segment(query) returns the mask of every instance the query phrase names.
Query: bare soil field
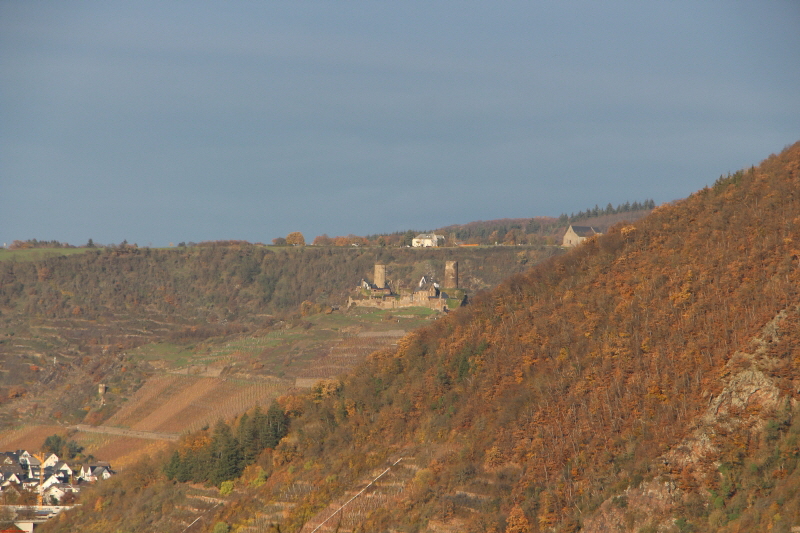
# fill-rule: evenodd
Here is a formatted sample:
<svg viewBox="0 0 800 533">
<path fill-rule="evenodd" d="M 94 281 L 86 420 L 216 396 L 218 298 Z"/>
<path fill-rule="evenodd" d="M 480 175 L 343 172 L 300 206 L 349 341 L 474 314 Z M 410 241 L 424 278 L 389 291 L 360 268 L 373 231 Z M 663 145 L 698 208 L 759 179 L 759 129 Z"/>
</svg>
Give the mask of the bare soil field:
<svg viewBox="0 0 800 533">
<path fill-rule="evenodd" d="M 169 374 L 152 377 L 130 398 L 126 405 L 107 421 L 104 425 L 129 428 L 135 430 L 178 434 L 212 424 L 218 420 L 237 416 L 256 405 L 268 406 L 275 397 L 288 391 L 291 382 L 287 380 L 260 380 L 250 382 L 239 379 L 200 377 Z"/>
<path fill-rule="evenodd" d="M 258 405 L 266 409 L 274 399 L 293 390 L 310 387 L 320 379 L 334 378 L 353 368 L 374 351 L 391 347 L 405 332 L 429 320 L 430 310 L 410 311 L 402 316 L 375 310 L 360 310 L 351 314 L 316 315 L 309 317 L 305 328 L 272 329 L 259 334 L 189 345 L 155 342 L 130 351 L 130 358 L 149 364 L 150 374 L 140 373 L 144 382 L 132 393 L 111 385 L 105 393 L 106 408 L 117 409 L 108 419 L 91 422 L 90 431 L 76 431 L 75 421 L 64 425 L 35 423 L 0 433 L 0 450 L 26 449 L 37 452 L 47 437 L 56 434 L 64 436 L 84 447 L 84 454 L 110 461 L 116 470 L 132 464 L 145 454 L 154 455 L 167 448 L 171 439 L 206 426 L 212 426 L 220 419 L 231 419 Z M 15 404 L 20 411 L 36 413 L 37 406 L 47 405 L 48 391 L 46 387 Z M 77 404 L 97 410 L 100 400 L 95 389 L 73 389 Z M 69 322 L 71 332 L 80 324 Z M 37 332 L 40 341 L 45 332 Z M 85 382 L 92 379 L 87 371 Z M 165 440 L 156 440 L 160 434 Z"/>
<path fill-rule="evenodd" d="M 169 441 L 150 440 L 124 436 L 93 433 L 75 432 L 68 437 L 84 447 L 84 452 L 111 463 L 113 468 L 118 469 L 134 463 L 145 454 L 153 455 L 164 449 L 169 445 Z M 6 432 L 0 436 L 0 451 L 11 451 L 23 449 L 33 452 L 39 451 L 46 438 L 55 434 L 62 435 L 68 431 L 67 427 L 55 425 L 39 425 L 25 427 Z"/>
<path fill-rule="evenodd" d="M 54 434 L 61 434 L 65 431 L 65 427 L 57 425 L 38 425 L 36 426 L 27 426 L 0 434 L 0 451 L 12 451 L 20 449 L 26 449 L 32 451 L 38 451 L 47 437 Z"/>
<path fill-rule="evenodd" d="M 171 444 L 167 441 L 149 440 L 145 440 L 137 438 L 116 436 L 108 436 L 98 445 L 94 449 L 93 455 L 108 461 L 111 463 L 113 468 L 119 470 L 123 469 L 130 465 L 135 464 L 139 459 L 145 455 L 152 456 L 167 448 Z"/>
</svg>

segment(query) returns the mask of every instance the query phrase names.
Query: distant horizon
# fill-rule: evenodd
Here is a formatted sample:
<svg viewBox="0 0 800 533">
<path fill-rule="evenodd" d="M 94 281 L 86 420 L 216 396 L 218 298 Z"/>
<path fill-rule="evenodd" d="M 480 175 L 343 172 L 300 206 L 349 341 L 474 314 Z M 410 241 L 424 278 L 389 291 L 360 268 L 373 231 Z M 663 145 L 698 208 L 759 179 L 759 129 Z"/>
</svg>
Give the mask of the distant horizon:
<svg viewBox="0 0 800 533">
<path fill-rule="evenodd" d="M 238 241 L 258 245 L 273 246 L 272 240 L 286 236 L 282 235 L 271 238 L 267 241 L 252 241 L 234 238 L 193 241 L 180 241 L 176 244 L 173 240 L 164 245 L 153 245 L 152 243 L 141 245 L 137 242 L 131 242 L 127 239 L 117 242 L 104 243 L 98 242 L 89 236 L 83 244 L 61 241 L 54 239 L 41 239 L 37 237 L 33 237 L 26 239 L 15 239 L 11 241 L 12 245 L 15 241 L 24 242 L 34 241 L 42 243 L 47 243 L 55 241 L 62 245 L 76 248 L 97 247 L 116 247 L 124 243 L 149 248 L 165 248 L 178 247 L 182 244 L 187 246 L 210 242 Z M 431 229 L 421 229 L 409 228 L 390 232 L 372 233 L 365 233 L 359 237 L 375 237 L 383 235 L 395 235 L 412 231 L 416 233 L 429 233 L 456 226 L 467 226 L 473 224 L 487 223 L 504 221 L 545 219 L 557 220 L 562 216 L 576 217 L 584 210 L 580 210 L 577 214 L 573 212 L 569 214 L 563 213 L 557 216 L 540 215 L 531 217 L 504 217 L 496 219 L 482 220 L 474 220 L 464 223 L 454 223 Z M 334 235 L 325 232 L 314 235 L 303 235 L 307 240 L 306 245 L 312 245 L 310 241 L 319 236 L 327 235 L 333 239 Z M 4 242 L 2 248 L 8 249 L 11 244 Z M 612 207 L 619 208 L 625 204 L 621 203 Z M 639 203 L 638 201 L 628 202 L 624 203 Z M 603 207 L 596 203 L 594 207 Z M 654 201 L 648 199 L 643 202 Z M 662 204 L 655 204 L 656 208 Z M 598 217 L 607 215 L 599 215 Z"/>
<path fill-rule="evenodd" d="M 800 31 L 800 3 L 771 0 L 730 3 L 644 3 L 627 0 L 487 4 L 479 2 L 330 3 L 326 2 L 225 4 L 136 2 L 37 3 L 9 0 L 0 3 L 0 242 L 41 238 L 70 242 L 169 242 L 238 239 L 261 243 L 297 230 L 308 236 L 391 233 L 407 228 L 437 228 L 465 221 L 552 216 L 637 198 L 651 198 L 661 204 L 688 196 L 725 174 L 755 165 L 800 139 Z"/>
</svg>

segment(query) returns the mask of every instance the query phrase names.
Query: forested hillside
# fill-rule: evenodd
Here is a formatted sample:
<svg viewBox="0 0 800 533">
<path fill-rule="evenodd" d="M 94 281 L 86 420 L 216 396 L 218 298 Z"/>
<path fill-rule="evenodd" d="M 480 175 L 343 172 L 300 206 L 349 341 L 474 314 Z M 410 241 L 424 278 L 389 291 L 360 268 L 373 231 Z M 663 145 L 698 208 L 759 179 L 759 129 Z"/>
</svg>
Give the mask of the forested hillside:
<svg viewBox="0 0 800 533">
<path fill-rule="evenodd" d="M 544 262 L 474 299 L 472 304 L 399 341 L 397 349 L 378 352 L 351 374 L 319 384 L 306 396 L 279 399 L 290 422 L 289 432 L 274 449 L 266 449 L 244 474 L 223 504 L 187 531 L 455 531 L 535 532 L 540 531 L 788 531 L 800 522 L 800 412 L 800 142 L 751 169 L 735 173 L 673 205 L 661 207 L 635 224 L 621 225 L 566 254 Z M 156 523 L 162 531 L 186 531 L 192 512 L 171 496 L 182 491 L 148 466 L 128 486 L 128 507 L 118 491 L 88 495 L 83 509 L 48 527 L 60 531 L 108 531 L 125 522 L 144 530 Z M 192 439 L 181 443 L 179 457 L 192 452 Z"/>
<path fill-rule="evenodd" d="M 594 524 L 590 518 L 608 498 L 615 498 L 620 522 L 627 529 L 670 527 L 701 530 L 762 528 L 771 523 L 785 530 L 800 519 L 797 493 L 787 490 L 798 458 L 796 404 L 798 389 L 798 306 L 800 302 L 800 147 L 800 143 L 754 168 L 721 179 L 676 205 L 661 208 L 636 225 L 622 226 L 572 252 L 516 276 L 463 311 L 405 339 L 398 354 L 375 355 L 371 366 L 343 380 L 340 389 L 325 402 L 309 403 L 298 422 L 295 445 L 304 458 L 339 456 L 353 443 L 362 454 L 380 450 L 387 459 L 401 456 L 424 457 L 402 512 L 388 511 L 377 525 L 413 529 L 433 519 L 460 524 L 458 528 L 474 531 L 576 529 Z M 652 481 L 666 493 L 659 505 L 635 504 L 634 489 Z M 699 420 L 713 400 L 722 401 L 702 425 Z M 706 428 L 701 444 L 688 440 L 701 425 Z"/>
<path fill-rule="evenodd" d="M 287 312 L 305 300 L 336 305 L 346 301 L 346 294 L 364 277 L 371 277 L 374 262 L 388 264 L 390 279 L 406 287 L 418 281 L 417 274 L 442 275 L 445 259 L 460 261 L 464 287 L 474 292 L 495 285 L 509 275 L 553 253 L 550 248 L 441 249 L 437 250 L 384 248 L 356 249 L 297 247 L 271 249 L 263 246 L 242 244 L 160 250 L 127 246 L 99 249 L 82 254 L 28 262 L 0 261 L 0 306 L 5 316 L 17 314 L 29 317 L 55 318 L 76 316 L 93 319 L 121 312 L 136 314 L 146 309 L 185 319 L 252 321 L 255 314 Z"/>
<path fill-rule="evenodd" d="M 206 339 L 265 332 L 300 314 L 302 302 L 311 302 L 308 308 L 323 309 L 346 304 L 348 295 L 363 278 L 372 278 L 374 262 L 381 261 L 387 265 L 388 279 L 396 286 L 411 286 L 424 275 L 442 278 L 446 259 L 460 261 L 460 284 L 472 293 L 495 285 L 511 273 L 518 272 L 560 250 L 551 247 L 458 249 L 336 248 L 297 247 L 272 248 L 244 243 L 213 244 L 167 250 L 142 249 L 124 244 L 113 248 L 93 249 L 74 255 L 23 261 L 0 260 L 0 429 L 22 421 L 44 423 L 55 420 L 72 423 L 106 417 L 117 407 L 112 404 L 104 405 L 104 415 L 85 411 L 97 383 L 106 382 L 128 395 L 139 386 L 148 369 L 126 355 L 135 347 L 161 341 L 191 346 Z M 37 398 L 41 391 L 51 395 L 63 389 L 59 397 Z"/>
</svg>

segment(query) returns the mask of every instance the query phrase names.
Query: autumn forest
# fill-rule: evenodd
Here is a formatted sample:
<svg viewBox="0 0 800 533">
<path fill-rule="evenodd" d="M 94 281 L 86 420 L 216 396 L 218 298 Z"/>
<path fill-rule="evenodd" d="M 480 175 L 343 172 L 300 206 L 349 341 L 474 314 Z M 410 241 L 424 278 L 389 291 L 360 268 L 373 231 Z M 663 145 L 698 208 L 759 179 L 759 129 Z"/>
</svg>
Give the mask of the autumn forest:
<svg viewBox="0 0 800 533">
<path fill-rule="evenodd" d="M 265 339 L 257 361 L 231 349 L 219 357 L 228 386 L 270 382 L 270 400 L 183 434 L 178 441 L 143 454 L 116 477 L 81 494 L 80 505 L 40 527 L 41 531 L 290 532 L 688 532 L 792 531 L 800 520 L 800 145 L 796 144 L 752 167 L 722 177 L 683 200 L 655 207 L 646 202 L 647 216 L 625 217 L 631 206 L 583 211 L 568 218 L 579 224 L 593 216 L 614 216 L 608 231 L 568 251 L 548 244 L 550 226 L 532 219 L 516 234 L 506 220 L 502 239 L 532 245 L 416 250 L 383 245 L 268 248 L 243 243 L 158 250 L 119 246 L 33 261 L 0 261 L 0 355 L 8 371 L 0 375 L 0 427 L 18 428 L 25 415 L 41 424 L 108 423 L 156 372 L 179 372 L 133 355 L 144 346 L 169 346 L 190 361 L 246 339 Z M 341 302 L 376 261 L 389 265 L 395 284 L 410 286 L 421 276 L 440 272 L 446 259 L 459 261 L 470 304 L 442 316 L 426 317 L 389 339 L 404 318 L 390 312 L 357 320 L 377 320 L 380 331 L 359 336 Z M 296 360 L 270 375 L 271 341 L 298 335 L 298 351 L 306 354 L 325 320 L 342 320 L 324 333 L 340 344 L 388 336 L 345 370 L 302 388 L 289 382 Z M 91 393 L 100 379 L 116 387 L 118 397 L 99 407 Z M 468 225 L 449 230 L 458 240 L 490 238 Z M 54 386 L 65 376 L 82 376 L 65 389 Z M 55 365 L 46 369 L 40 354 L 54 355 Z M 35 401 L 47 392 L 59 402 Z"/>
</svg>

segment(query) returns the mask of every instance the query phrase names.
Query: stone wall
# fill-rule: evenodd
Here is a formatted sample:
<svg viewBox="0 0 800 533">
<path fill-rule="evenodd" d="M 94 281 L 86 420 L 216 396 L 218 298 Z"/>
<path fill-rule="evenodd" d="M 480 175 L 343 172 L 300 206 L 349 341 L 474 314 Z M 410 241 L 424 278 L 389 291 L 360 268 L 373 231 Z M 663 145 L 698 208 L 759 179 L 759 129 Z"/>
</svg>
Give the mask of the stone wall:
<svg viewBox="0 0 800 533">
<path fill-rule="evenodd" d="M 425 307 L 440 311 L 444 311 L 448 309 L 446 302 L 448 300 L 441 298 L 431 298 L 426 295 L 422 296 L 416 296 L 423 293 L 410 294 L 396 297 L 361 299 L 355 299 L 350 297 L 348 301 L 348 306 L 355 306 L 367 307 L 390 310 L 411 307 Z"/>
</svg>

